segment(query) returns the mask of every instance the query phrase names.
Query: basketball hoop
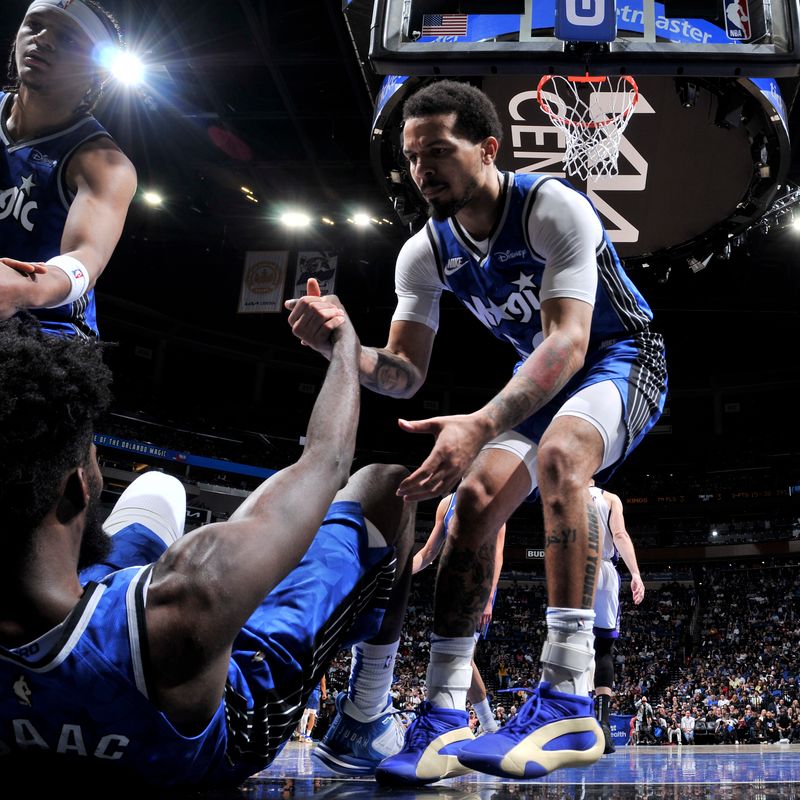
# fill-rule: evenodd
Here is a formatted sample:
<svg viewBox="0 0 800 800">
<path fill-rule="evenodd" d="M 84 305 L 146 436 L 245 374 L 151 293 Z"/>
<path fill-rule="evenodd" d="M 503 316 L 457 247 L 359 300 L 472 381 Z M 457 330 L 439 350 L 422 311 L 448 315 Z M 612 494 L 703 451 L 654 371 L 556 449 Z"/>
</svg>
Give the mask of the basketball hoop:
<svg viewBox="0 0 800 800">
<path fill-rule="evenodd" d="M 548 74 L 542 77 L 537 88 L 537 100 L 543 112 L 547 114 L 553 124 L 565 136 L 566 146 L 563 162 L 567 174 L 583 178 L 616 175 L 620 144 L 623 133 L 631 117 L 639 97 L 637 82 L 630 75 L 614 76 L 564 76 Z"/>
</svg>

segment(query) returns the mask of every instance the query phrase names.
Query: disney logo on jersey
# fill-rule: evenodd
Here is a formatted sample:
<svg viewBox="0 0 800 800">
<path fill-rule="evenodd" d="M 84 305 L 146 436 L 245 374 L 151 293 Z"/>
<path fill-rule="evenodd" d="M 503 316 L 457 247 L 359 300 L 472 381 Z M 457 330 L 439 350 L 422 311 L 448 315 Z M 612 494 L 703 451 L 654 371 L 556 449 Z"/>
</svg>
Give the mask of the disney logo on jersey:
<svg viewBox="0 0 800 800">
<path fill-rule="evenodd" d="M 57 163 L 57 161 L 48 157 L 44 155 L 39 151 L 35 149 L 31 151 L 31 159 L 36 162 L 49 167 L 54 167 Z"/>
<path fill-rule="evenodd" d="M 18 221 L 26 231 L 31 232 L 34 227 L 34 222 L 30 218 L 31 213 L 38 209 L 38 203 L 30 199 L 31 190 L 36 186 L 33 180 L 33 175 L 22 178 L 20 186 L 0 191 L 0 221 L 12 217 Z"/>
<path fill-rule="evenodd" d="M 444 268 L 444 272 L 445 276 L 449 276 L 453 274 L 463 267 L 468 262 L 462 257 L 454 257 L 449 259 Z"/>
<path fill-rule="evenodd" d="M 495 258 L 496 258 L 498 262 L 505 263 L 513 259 L 527 257 L 527 250 L 525 248 L 518 250 L 508 250 L 491 254 Z"/>
</svg>

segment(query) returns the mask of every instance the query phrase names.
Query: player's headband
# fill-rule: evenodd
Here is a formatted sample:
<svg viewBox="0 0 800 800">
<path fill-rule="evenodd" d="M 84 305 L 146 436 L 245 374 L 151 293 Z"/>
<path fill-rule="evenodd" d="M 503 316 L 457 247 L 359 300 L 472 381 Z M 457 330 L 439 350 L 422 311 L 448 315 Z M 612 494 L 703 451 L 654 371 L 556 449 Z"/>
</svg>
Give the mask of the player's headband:
<svg viewBox="0 0 800 800">
<path fill-rule="evenodd" d="M 89 38 L 93 45 L 97 46 L 108 45 L 119 46 L 118 37 L 105 25 L 94 11 L 79 0 L 33 0 L 26 13 L 31 13 L 32 11 L 48 9 L 67 16 L 75 22 Z"/>
</svg>

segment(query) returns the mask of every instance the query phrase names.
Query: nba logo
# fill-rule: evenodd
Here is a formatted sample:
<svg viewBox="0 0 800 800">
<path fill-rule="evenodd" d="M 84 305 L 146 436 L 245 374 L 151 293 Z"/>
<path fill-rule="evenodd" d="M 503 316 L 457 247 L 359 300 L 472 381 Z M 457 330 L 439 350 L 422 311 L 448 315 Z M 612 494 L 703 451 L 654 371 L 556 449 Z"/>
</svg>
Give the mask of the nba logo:
<svg viewBox="0 0 800 800">
<path fill-rule="evenodd" d="M 748 0 L 723 0 L 725 3 L 725 17 L 727 37 L 732 40 L 747 41 L 751 38 L 751 28 L 750 24 Z"/>
</svg>

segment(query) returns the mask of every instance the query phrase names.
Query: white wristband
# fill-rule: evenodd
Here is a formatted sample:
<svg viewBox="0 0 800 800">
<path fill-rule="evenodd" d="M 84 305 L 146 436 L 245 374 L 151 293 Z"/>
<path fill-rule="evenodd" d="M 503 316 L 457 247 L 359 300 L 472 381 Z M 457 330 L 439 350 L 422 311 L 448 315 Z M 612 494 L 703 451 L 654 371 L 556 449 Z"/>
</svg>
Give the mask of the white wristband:
<svg viewBox="0 0 800 800">
<path fill-rule="evenodd" d="M 56 303 L 45 306 L 43 308 L 54 308 L 73 303 L 85 294 L 89 287 L 89 277 L 85 266 L 76 258 L 66 255 L 58 255 L 47 261 L 45 266 L 59 268 L 69 278 L 71 285 L 70 293 L 62 300 Z"/>
</svg>

